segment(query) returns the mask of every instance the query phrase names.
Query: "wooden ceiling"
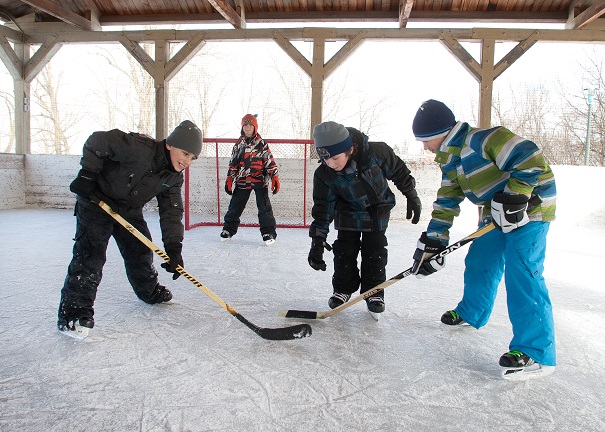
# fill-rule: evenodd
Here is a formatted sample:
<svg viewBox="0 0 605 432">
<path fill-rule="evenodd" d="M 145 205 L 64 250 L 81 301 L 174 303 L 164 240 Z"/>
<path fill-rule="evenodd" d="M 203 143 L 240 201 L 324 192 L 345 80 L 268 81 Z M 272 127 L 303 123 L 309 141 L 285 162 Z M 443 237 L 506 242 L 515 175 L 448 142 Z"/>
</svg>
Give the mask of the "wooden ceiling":
<svg viewBox="0 0 605 432">
<path fill-rule="evenodd" d="M 580 29 L 600 17 L 605 11 L 605 0 L 24 0 L 0 0 L 0 21 L 18 23 L 21 19 L 30 22 L 62 21 L 83 30 L 100 30 L 101 26 L 118 25 L 163 25 L 224 23 L 241 30 L 251 23 L 263 23 L 269 27 L 278 27 L 285 22 L 299 22 L 307 25 L 320 22 L 348 22 L 352 23 L 379 22 L 398 23 L 401 29 L 415 22 L 468 22 L 470 27 L 492 22 L 563 23 L 567 29 Z"/>
</svg>

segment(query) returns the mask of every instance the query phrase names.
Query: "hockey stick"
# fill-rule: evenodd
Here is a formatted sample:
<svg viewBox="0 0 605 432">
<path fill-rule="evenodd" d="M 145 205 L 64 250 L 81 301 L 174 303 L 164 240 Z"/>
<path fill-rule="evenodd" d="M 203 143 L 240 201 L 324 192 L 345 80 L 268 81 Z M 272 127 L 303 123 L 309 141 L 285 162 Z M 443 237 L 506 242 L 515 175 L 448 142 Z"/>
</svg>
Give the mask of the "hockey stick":
<svg viewBox="0 0 605 432">
<path fill-rule="evenodd" d="M 264 339 L 273 340 L 287 340 L 298 339 L 310 336 L 312 332 L 311 326 L 307 324 L 301 324 L 293 326 L 280 328 L 262 328 L 257 326 L 250 322 L 194 277 L 186 271 L 183 267 L 179 265 L 176 270 L 203 292 L 237 319 Z M 111 207 L 101 200 L 95 202 L 106 212 L 144 244 L 155 253 L 161 257 L 168 264 L 170 260 L 167 254 L 159 248 L 121 216 L 112 210 Z"/>
<path fill-rule="evenodd" d="M 412 274 L 412 267 L 402 272 L 382 283 L 347 302 L 333 309 L 326 311 L 283 310 L 279 312 L 280 316 L 288 318 L 313 319 L 323 319 L 332 316 L 353 305 L 375 294 L 398 281 Z M 479 237 L 494 229 L 495 225 L 493 223 L 483 227 L 462 239 L 450 245 L 440 253 L 430 257 L 430 259 L 436 259 L 447 255 Z"/>
</svg>

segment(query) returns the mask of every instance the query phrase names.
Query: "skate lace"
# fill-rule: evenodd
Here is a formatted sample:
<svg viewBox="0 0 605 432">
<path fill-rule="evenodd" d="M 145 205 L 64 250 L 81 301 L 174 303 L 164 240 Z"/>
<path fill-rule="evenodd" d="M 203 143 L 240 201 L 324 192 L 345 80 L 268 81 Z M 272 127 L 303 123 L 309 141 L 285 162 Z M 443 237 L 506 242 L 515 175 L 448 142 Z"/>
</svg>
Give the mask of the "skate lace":
<svg viewBox="0 0 605 432">
<path fill-rule="evenodd" d="M 450 315 L 452 316 L 454 320 L 456 320 L 460 318 L 459 314 L 454 310 L 450 310 L 452 311 L 449 311 Z"/>
<path fill-rule="evenodd" d="M 518 350 L 512 350 L 507 353 L 508 354 L 519 358 L 524 355 L 524 353 Z"/>
<path fill-rule="evenodd" d="M 349 294 L 338 293 L 334 293 L 332 297 L 340 300 L 344 303 L 345 303 L 349 300 L 350 296 Z"/>
</svg>

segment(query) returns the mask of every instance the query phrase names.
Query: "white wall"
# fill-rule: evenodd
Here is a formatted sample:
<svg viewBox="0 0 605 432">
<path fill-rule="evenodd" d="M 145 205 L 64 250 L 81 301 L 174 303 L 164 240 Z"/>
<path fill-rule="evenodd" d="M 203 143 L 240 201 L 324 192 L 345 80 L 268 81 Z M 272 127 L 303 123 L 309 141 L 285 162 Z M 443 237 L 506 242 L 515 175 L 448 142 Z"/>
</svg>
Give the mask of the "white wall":
<svg viewBox="0 0 605 432">
<path fill-rule="evenodd" d="M 25 172 L 24 161 L 25 159 L 23 155 L 6 154 L 2 153 L 0 156 L 0 210 L 6 209 L 21 208 L 25 206 Z"/>
<path fill-rule="evenodd" d="M 74 196 L 69 190 L 69 185 L 78 173 L 80 156 L 42 155 L 24 155 L 0 154 L 0 210 L 29 207 L 72 208 L 74 203 Z M 556 177 L 558 194 L 557 207 L 557 219 L 573 225 L 603 225 L 605 218 L 605 195 L 602 190 L 605 180 L 605 167 L 561 166 L 554 166 L 553 170 Z M 435 163 L 410 163 L 408 165 L 417 181 L 417 189 L 423 203 L 423 211 L 422 220 L 427 221 L 430 217 L 433 202 L 440 179 L 440 173 Z M 288 183 L 287 161 L 282 161 L 282 173 L 284 179 L 280 193 L 275 198 L 275 203 L 302 203 L 300 187 L 289 190 L 283 183 Z M 199 179 L 200 184 L 216 184 L 216 170 L 210 160 L 206 163 L 205 159 L 197 162 L 203 174 L 211 177 L 207 180 Z M 392 214 L 392 220 L 401 220 L 405 218 L 405 198 L 395 189 L 398 204 Z M 312 202 L 312 174 L 315 165 L 310 163 L 307 190 L 307 222 L 310 222 L 310 213 Z M 476 218 L 477 213 L 473 205 L 466 200 L 462 207 L 461 218 Z M 221 214 L 225 211 L 228 204 L 228 198 L 225 194 L 221 199 Z M 255 212 L 255 205 L 251 197 L 250 210 Z M 220 168 L 219 181 L 223 181 L 222 174 L 226 171 Z M 156 203 L 152 203 L 146 210 L 153 210 Z M 217 190 L 214 185 L 209 191 Z"/>
</svg>

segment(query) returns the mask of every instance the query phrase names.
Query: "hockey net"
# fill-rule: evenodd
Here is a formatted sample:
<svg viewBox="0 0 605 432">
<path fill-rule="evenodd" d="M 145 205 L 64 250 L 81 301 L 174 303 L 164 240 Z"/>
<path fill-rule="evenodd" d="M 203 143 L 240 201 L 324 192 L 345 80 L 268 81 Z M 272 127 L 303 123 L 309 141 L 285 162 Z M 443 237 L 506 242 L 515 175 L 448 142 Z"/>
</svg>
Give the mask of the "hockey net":
<svg viewBox="0 0 605 432">
<path fill-rule="evenodd" d="M 221 138 L 204 138 L 201 155 L 185 172 L 184 202 L 185 208 L 185 226 L 187 230 L 201 226 L 222 226 L 231 197 L 223 190 L 232 149 L 237 139 Z M 317 161 L 309 159 L 312 140 L 278 139 L 266 139 L 278 167 L 281 186 L 279 193 L 269 195 L 278 227 L 304 228 L 309 226 L 309 209 L 312 204 L 312 196 L 308 193 Z M 253 191 L 241 217 L 240 226 L 258 227 L 257 207 Z"/>
</svg>

